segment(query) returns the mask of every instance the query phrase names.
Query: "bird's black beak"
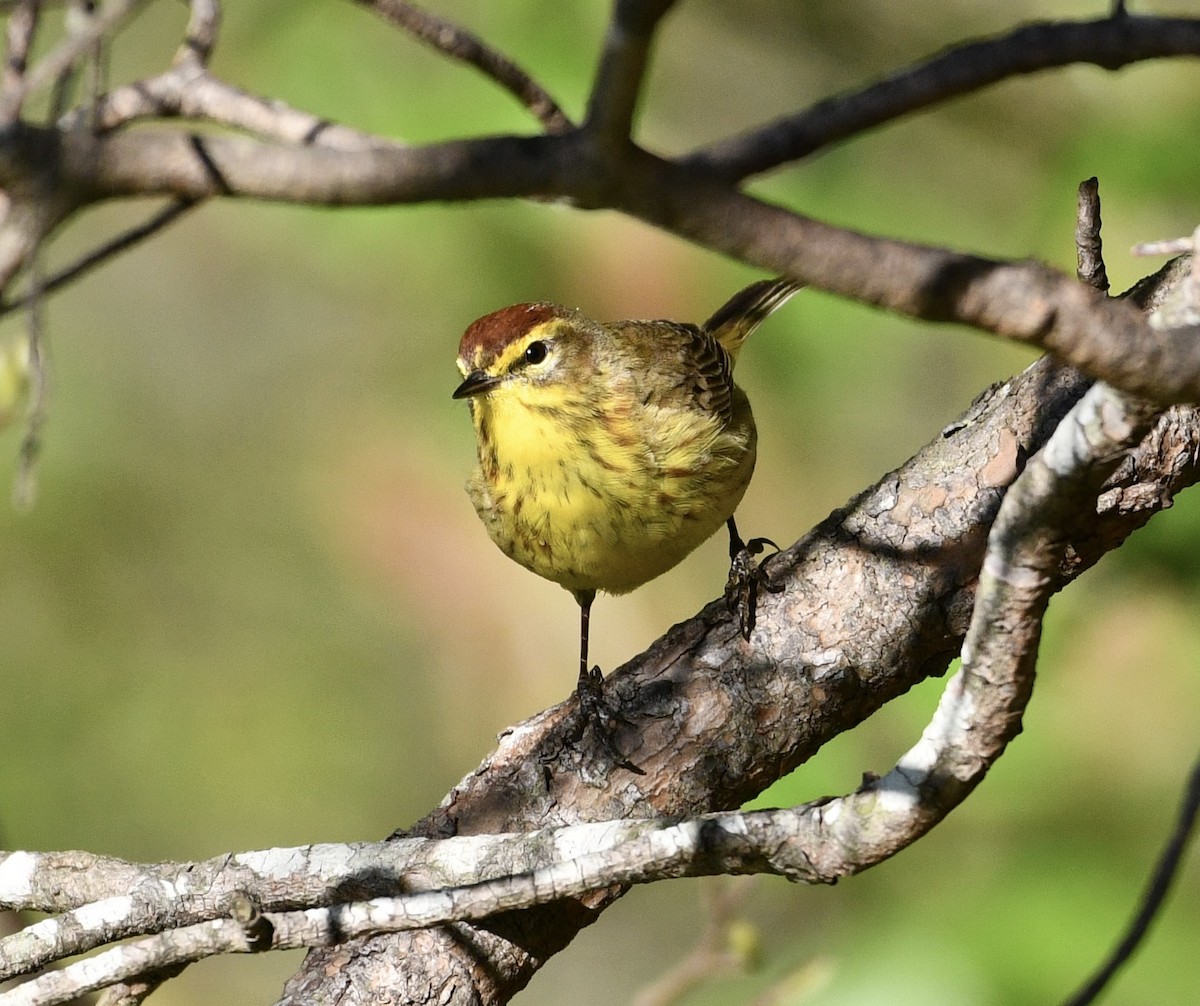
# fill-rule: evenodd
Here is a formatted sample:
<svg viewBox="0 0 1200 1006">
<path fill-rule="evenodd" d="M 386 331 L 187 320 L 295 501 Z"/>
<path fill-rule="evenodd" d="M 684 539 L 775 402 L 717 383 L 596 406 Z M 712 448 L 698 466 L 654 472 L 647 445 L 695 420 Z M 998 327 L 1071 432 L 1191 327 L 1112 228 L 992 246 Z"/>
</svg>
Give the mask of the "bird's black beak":
<svg viewBox="0 0 1200 1006">
<path fill-rule="evenodd" d="M 488 374 L 480 370 L 473 370 L 455 390 L 451 397 L 455 399 L 463 399 L 486 392 L 499 383 L 499 378 Z"/>
</svg>

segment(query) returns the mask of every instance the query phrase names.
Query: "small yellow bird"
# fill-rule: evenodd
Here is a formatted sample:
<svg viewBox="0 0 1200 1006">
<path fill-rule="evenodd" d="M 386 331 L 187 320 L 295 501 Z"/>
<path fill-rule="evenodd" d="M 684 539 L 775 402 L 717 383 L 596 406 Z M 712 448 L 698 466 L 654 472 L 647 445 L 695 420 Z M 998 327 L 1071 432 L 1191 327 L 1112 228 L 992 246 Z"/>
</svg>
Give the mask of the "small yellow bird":
<svg viewBox="0 0 1200 1006">
<path fill-rule="evenodd" d="M 730 533 L 731 576 L 726 595 L 732 606 L 742 604 L 742 633 L 749 637 L 758 582 L 763 579 L 751 557 L 761 551 L 767 539 L 740 540 L 732 516 L 750 481 L 756 459 L 756 429 L 747 395 L 733 382 L 732 369 L 742 343 L 761 322 L 799 289 L 801 284 L 782 278 L 754 283 L 731 298 L 702 326 L 662 320 L 599 323 L 574 310 L 550 303 L 517 304 L 487 315 L 470 324 L 460 343 L 457 365 L 464 378 L 452 395 L 469 403 L 478 443 L 478 464 L 466 490 L 493 541 L 509 558 L 572 592 L 581 608 L 579 692 L 597 688 L 600 670 L 588 671 L 589 612 L 597 591 L 625 594 L 670 569 L 726 523 Z"/>
</svg>

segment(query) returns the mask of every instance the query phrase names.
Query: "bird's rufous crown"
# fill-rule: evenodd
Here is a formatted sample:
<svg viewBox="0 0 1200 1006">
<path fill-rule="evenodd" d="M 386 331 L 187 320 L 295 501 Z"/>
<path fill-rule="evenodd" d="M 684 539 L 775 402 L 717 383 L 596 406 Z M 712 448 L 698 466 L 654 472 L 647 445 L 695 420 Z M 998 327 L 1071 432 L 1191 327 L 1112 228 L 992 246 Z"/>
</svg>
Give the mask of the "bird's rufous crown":
<svg viewBox="0 0 1200 1006">
<path fill-rule="evenodd" d="M 469 326 L 462 337 L 459 349 L 459 358 L 472 366 L 478 366 L 485 360 L 492 360 L 510 343 L 536 326 L 556 318 L 569 317 L 571 312 L 559 305 L 548 303 L 528 303 L 510 306 L 481 317 Z"/>
</svg>

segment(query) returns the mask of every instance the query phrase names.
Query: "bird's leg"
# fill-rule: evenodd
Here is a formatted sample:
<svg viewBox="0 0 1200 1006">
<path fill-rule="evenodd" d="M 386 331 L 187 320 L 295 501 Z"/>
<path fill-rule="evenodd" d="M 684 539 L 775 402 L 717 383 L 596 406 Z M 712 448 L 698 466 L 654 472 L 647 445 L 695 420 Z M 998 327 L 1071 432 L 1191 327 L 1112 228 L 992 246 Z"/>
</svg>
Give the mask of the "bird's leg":
<svg viewBox="0 0 1200 1006">
<path fill-rule="evenodd" d="M 573 592 L 579 604 L 581 613 L 580 630 L 580 656 L 579 675 L 576 692 L 587 719 L 595 719 L 594 712 L 597 707 L 603 705 L 602 689 L 603 675 L 598 665 L 590 669 L 588 663 L 590 611 L 596 593 L 593 589 Z"/>
<path fill-rule="evenodd" d="M 595 590 L 574 591 L 581 610 L 580 635 L 580 665 L 576 694 L 579 704 L 579 719 L 576 738 L 582 737 L 585 730 L 590 726 L 596 741 L 614 765 L 640 775 L 645 773 L 621 754 L 616 744 L 614 737 L 616 721 L 627 722 L 618 710 L 609 704 L 602 693 L 604 678 L 599 665 L 588 668 L 588 648 L 591 605 L 595 597 Z"/>
<path fill-rule="evenodd" d="M 589 669 L 588 660 L 590 617 L 590 609 L 595 597 L 595 590 L 582 590 L 573 592 L 580 606 L 581 617 L 580 624 L 580 656 L 579 675 L 576 690 L 584 723 L 600 723 L 608 718 L 609 712 L 602 693 L 603 675 L 598 665 Z"/>
<path fill-rule="evenodd" d="M 744 542 L 739 535 L 733 516 L 726 521 L 730 537 L 729 553 L 731 565 L 725 591 L 726 606 L 730 613 L 738 618 L 740 631 L 744 639 L 748 640 L 756 622 L 757 597 L 759 585 L 773 593 L 781 592 L 785 586 L 773 582 L 755 559 L 768 545 L 778 551 L 779 547 L 770 539 L 763 537 L 752 538 L 749 542 Z"/>
</svg>

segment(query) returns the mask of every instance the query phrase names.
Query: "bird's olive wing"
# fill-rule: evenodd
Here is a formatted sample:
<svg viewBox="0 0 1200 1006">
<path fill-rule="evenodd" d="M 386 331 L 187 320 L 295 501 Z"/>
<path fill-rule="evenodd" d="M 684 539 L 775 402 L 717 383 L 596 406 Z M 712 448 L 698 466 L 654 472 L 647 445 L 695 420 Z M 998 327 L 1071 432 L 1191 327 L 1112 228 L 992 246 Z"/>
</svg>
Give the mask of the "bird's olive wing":
<svg viewBox="0 0 1200 1006">
<path fill-rule="evenodd" d="M 732 358 L 714 337 L 696 325 L 664 321 L 657 321 L 641 327 L 642 342 L 647 349 L 648 371 L 655 374 L 654 383 L 662 392 L 655 396 L 659 404 L 699 410 L 727 421 L 732 417 L 734 385 L 732 374 Z"/>
<path fill-rule="evenodd" d="M 725 423 L 732 418 L 734 389 L 731 357 L 715 338 L 695 325 L 662 320 L 619 323 L 620 340 L 625 350 L 625 377 L 641 405 L 672 409 L 694 410 L 700 413 L 717 416 Z"/>
</svg>

